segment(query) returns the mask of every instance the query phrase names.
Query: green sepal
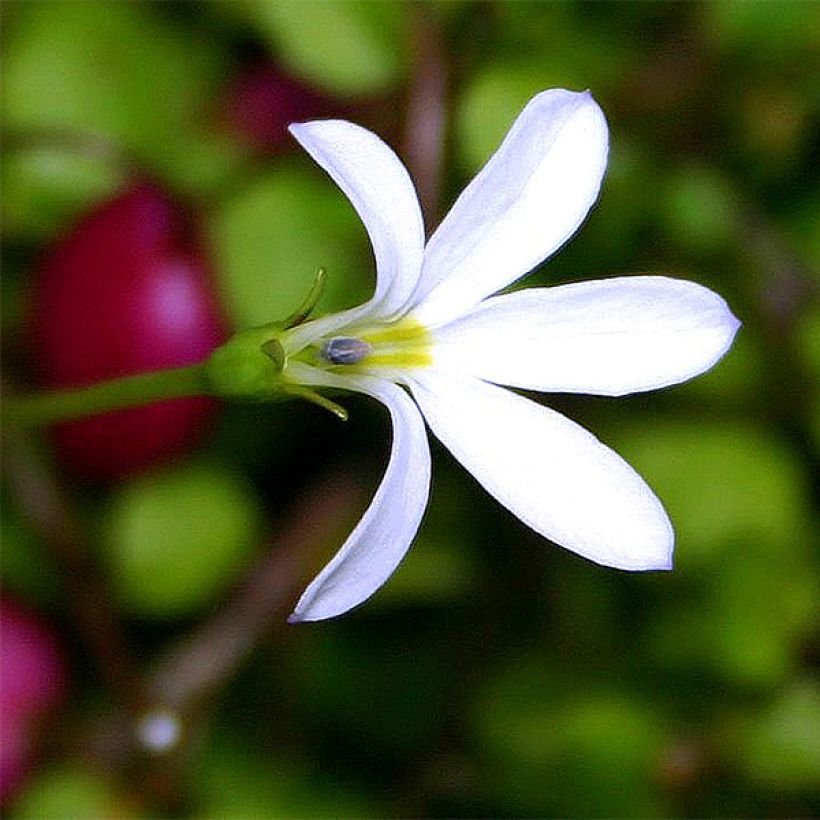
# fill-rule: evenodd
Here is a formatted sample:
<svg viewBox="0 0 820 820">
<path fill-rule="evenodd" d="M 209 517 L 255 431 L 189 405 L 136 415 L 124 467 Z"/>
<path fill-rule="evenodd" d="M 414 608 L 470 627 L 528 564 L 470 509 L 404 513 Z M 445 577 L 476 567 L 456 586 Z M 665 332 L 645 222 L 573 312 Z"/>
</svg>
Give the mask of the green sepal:
<svg viewBox="0 0 820 820">
<path fill-rule="evenodd" d="M 316 272 L 313 285 L 301 306 L 285 320 L 241 331 L 213 353 L 205 366 L 204 375 L 212 394 L 227 398 L 267 401 L 297 395 L 293 389 L 284 389 L 281 377 L 288 359 L 279 338 L 283 332 L 305 322 L 314 310 L 324 290 L 326 279 L 325 269 L 320 267 Z M 335 414 L 343 417 L 345 412 L 332 409 Z"/>
<path fill-rule="evenodd" d="M 225 398 L 267 401 L 276 398 L 284 398 L 282 375 L 286 360 L 285 352 L 278 338 L 284 329 L 282 323 L 274 323 L 263 326 L 247 329 L 236 334 L 226 344 L 215 350 L 205 365 L 204 375 L 212 394 Z"/>
</svg>

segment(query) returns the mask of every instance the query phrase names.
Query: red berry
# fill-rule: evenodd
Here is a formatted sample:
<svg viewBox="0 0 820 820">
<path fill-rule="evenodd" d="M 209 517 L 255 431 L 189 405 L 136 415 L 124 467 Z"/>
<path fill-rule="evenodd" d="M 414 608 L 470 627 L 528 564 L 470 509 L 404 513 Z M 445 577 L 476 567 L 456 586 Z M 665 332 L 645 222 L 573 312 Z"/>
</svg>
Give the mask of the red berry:
<svg viewBox="0 0 820 820">
<path fill-rule="evenodd" d="M 35 359 L 42 385 L 48 388 L 77 386 L 127 375 L 200 362 L 225 339 L 224 325 L 210 285 L 205 255 L 189 218 L 165 193 L 150 184 L 136 184 L 83 219 L 51 252 L 40 269 L 33 295 L 33 336 Z M 59 454 L 67 466 L 91 477 L 110 479 L 128 475 L 165 460 L 193 446 L 208 427 L 216 406 L 212 399 L 196 398 L 174 400 L 68 423 L 55 427 L 55 440 Z"/>
<path fill-rule="evenodd" d="M 228 128 L 242 140 L 257 150 L 271 152 L 296 146 L 286 130 L 291 123 L 322 116 L 326 117 L 333 112 L 331 103 L 317 92 L 273 67 L 265 64 L 245 68 L 231 80 L 225 92 L 224 115 Z"/>
<path fill-rule="evenodd" d="M 11 711 L 26 715 L 49 708 L 59 700 L 65 685 L 65 671 L 61 653 L 56 641 L 47 627 L 35 614 L 4 597 L 0 602 L 0 696 L 0 707 L 4 712 Z"/>
<path fill-rule="evenodd" d="M 29 769 L 38 722 L 58 705 L 65 691 L 67 674 L 63 658 L 56 641 L 46 625 L 33 613 L 3 598 L 0 602 L 0 724 L 2 730 L 2 743 L 0 747 L 0 801 L 4 801 L 17 787 Z"/>
</svg>

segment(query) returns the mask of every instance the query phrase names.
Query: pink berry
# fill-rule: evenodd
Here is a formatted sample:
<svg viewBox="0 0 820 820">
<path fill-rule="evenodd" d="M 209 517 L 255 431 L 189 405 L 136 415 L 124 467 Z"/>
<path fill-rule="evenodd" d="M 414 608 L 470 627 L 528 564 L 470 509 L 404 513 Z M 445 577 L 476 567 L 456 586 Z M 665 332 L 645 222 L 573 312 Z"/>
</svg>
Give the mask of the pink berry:
<svg viewBox="0 0 820 820">
<path fill-rule="evenodd" d="M 0 602 L 0 699 L 0 708 L 6 714 L 9 710 L 26 714 L 49 708 L 61 697 L 65 684 L 65 670 L 61 652 L 52 634 L 43 622 L 28 610 L 4 597 Z"/>
<path fill-rule="evenodd" d="M 0 729 L 2 736 L 0 747 L 0 801 L 4 801 L 16 788 L 24 778 L 30 765 L 38 725 L 46 714 L 56 708 L 65 693 L 67 678 L 65 662 L 55 639 L 47 627 L 35 614 L 4 597 L 0 602 Z"/>
<path fill-rule="evenodd" d="M 72 387 L 132 374 L 200 362 L 226 338 L 225 328 L 209 280 L 208 262 L 190 218 L 167 194 L 151 184 L 138 183 L 95 209 L 52 249 L 39 270 L 32 302 L 34 360 L 44 388 Z M 60 459 L 71 469 L 94 478 L 109 479 L 130 475 L 193 447 L 208 428 L 217 404 L 203 397 L 162 402 L 59 425 L 53 432 Z"/>
<path fill-rule="evenodd" d="M 225 92 L 224 117 L 227 127 L 237 136 L 256 150 L 272 152 L 295 146 L 287 131 L 287 126 L 291 123 L 332 114 L 332 104 L 318 93 L 299 81 L 266 64 L 247 67 L 231 80 Z"/>
</svg>

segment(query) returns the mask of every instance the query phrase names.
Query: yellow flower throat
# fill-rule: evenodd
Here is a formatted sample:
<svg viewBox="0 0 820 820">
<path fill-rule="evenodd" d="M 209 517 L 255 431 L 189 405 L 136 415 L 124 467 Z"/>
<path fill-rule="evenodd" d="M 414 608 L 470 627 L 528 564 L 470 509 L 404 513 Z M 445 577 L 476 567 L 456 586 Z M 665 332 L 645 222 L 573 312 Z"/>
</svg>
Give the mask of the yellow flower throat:
<svg viewBox="0 0 820 820">
<path fill-rule="evenodd" d="M 326 366 L 343 367 L 348 371 L 354 368 L 358 371 L 367 371 L 375 367 L 402 369 L 427 366 L 432 363 L 432 341 L 428 329 L 413 319 L 403 319 L 398 322 L 387 325 L 375 325 L 350 328 L 345 333 L 323 340 L 317 352 L 318 359 Z"/>
</svg>

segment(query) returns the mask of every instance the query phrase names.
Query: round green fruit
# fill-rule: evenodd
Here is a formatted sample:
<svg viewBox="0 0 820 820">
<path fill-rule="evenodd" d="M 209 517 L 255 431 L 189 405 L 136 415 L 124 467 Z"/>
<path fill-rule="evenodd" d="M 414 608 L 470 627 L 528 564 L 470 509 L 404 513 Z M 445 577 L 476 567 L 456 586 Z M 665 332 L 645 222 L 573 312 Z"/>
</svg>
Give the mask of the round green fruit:
<svg viewBox="0 0 820 820">
<path fill-rule="evenodd" d="M 259 538 L 261 515 L 253 489 L 237 476 L 221 467 L 199 464 L 176 468 L 138 478 L 125 485 L 113 498 L 106 522 L 106 555 L 114 583 L 124 606 L 136 614 L 158 617 L 186 615 L 202 607 L 224 592 L 246 568 Z"/>
</svg>

